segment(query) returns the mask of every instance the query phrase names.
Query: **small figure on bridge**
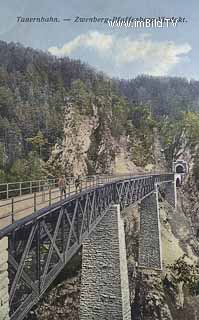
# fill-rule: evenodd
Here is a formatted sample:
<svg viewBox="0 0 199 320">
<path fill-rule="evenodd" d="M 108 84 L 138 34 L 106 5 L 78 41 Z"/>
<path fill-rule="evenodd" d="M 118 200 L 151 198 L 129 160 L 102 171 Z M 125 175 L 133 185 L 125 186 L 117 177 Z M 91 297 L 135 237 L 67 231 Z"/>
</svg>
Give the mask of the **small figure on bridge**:
<svg viewBox="0 0 199 320">
<path fill-rule="evenodd" d="M 80 175 L 78 175 L 78 176 L 75 180 L 75 188 L 77 193 L 78 190 L 78 188 L 80 193 L 82 190 L 82 181 Z"/>
<path fill-rule="evenodd" d="M 58 185 L 60 190 L 60 196 L 61 200 L 63 196 L 63 193 L 65 198 L 66 198 L 66 181 L 64 176 L 61 176 L 58 181 Z"/>
<path fill-rule="evenodd" d="M 42 202 L 45 202 L 45 198 L 46 192 L 49 188 L 49 186 L 48 181 L 44 181 L 42 193 Z"/>
</svg>

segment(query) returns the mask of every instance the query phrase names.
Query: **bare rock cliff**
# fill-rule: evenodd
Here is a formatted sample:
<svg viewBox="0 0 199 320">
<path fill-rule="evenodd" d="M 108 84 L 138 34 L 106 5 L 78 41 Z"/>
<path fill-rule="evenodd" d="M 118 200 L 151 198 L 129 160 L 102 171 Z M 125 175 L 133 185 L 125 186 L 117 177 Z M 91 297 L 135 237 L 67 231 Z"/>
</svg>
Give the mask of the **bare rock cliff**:
<svg viewBox="0 0 199 320">
<path fill-rule="evenodd" d="M 122 136 L 116 139 L 116 138 L 112 136 L 110 127 L 108 124 L 109 118 L 102 122 L 98 114 L 97 108 L 93 105 L 93 116 L 81 115 L 71 104 L 65 107 L 64 130 L 64 137 L 62 142 L 55 145 L 52 155 L 48 163 L 61 170 L 67 175 L 86 175 L 98 173 L 111 173 L 118 174 L 130 172 L 132 173 L 143 172 L 143 169 L 136 166 L 130 158 L 128 150 L 127 136 Z"/>
</svg>

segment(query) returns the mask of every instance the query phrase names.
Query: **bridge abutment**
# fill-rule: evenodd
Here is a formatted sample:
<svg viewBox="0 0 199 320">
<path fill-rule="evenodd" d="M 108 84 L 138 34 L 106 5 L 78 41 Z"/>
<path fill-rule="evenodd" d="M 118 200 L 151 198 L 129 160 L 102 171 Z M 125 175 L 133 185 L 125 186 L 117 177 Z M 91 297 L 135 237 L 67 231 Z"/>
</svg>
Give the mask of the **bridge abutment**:
<svg viewBox="0 0 199 320">
<path fill-rule="evenodd" d="M 156 187 L 156 190 L 148 196 L 141 201 L 140 208 L 140 223 L 139 246 L 139 267 L 143 268 L 162 269 L 162 263 L 161 244 L 160 221 L 159 216 L 158 195 L 158 191 Z"/>
<path fill-rule="evenodd" d="M 9 282 L 8 277 L 8 239 L 9 238 L 5 237 L 1 239 L 0 240 L 0 320 L 9 320 L 9 301 L 8 286 Z"/>
<path fill-rule="evenodd" d="M 80 320 L 113 320 L 131 320 L 128 277 L 126 253 L 124 226 L 121 218 L 119 205 L 114 205 L 104 217 L 96 228 L 89 237 L 83 244 L 82 267 L 82 279 L 80 305 Z"/>
</svg>

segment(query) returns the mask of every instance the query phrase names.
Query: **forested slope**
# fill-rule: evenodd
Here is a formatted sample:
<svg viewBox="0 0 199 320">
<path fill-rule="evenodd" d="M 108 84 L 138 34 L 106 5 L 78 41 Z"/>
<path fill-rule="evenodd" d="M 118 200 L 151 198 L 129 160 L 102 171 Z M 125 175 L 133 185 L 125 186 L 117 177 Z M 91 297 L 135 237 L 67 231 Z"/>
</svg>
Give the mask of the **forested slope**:
<svg viewBox="0 0 199 320">
<path fill-rule="evenodd" d="M 0 177 L 1 181 L 15 180 L 41 177 L 46 172 L 43 168 L 50 157 L 56 143 L 62 144 L 64 137 L 64 127 L 66 130 L 65 116 L 67 105 L 72 105 L 75 122 L 74 126 L 78 126 L 85 119 L 97 119 L 91 138 L 91 144 L 88 150 L 88 163 L 87 173 L 96 171 L 93 163 L 97 157 L 97 145 L 100 146 L 102 132 L 107 132 L 111 139 L 119 143 L 121 139 L 125 137 L 128 151 L 131 159 L 136 165 L 143 166 L 154 161 L 153 156 L 153 128 L 161 129 L 165 138 L 163 142 L 167 146 L 166 155 L 171 160 L 175 152 L 172 141 L 180 131 L 174 130 L 180 127 L 184 120 L 187 124 L 187 129 L 194 113 L 196 128 L 198 124 L 197 113 L 199 109 L 199 82 L 178 78 L 157 78 L 145 76 L 140 76 L 131 80 L 125 80 L 111 79 L 80 61 L 67 58 L 58 59 L 43 52 L 24 47 L 20 44 L 8 43 L 1 41 L 0 46 Z M 110 153 L 114 160 L 117 147 L 115 143 L 115 148 Z M 181 133 L 185 131 L 181 129 L 179 140 L 182 138 Z M 101 171 L 105 170 L 103 165 L 100 165 Z M 169 136 L 164 133 L 169 131 Z M 174 125 L 178 121 L 178 127 Z M 104 140 L 110 139 L 106 136 Z"/>
<path fill-rule="evenodd" d="M 141 75 L 134 79 L 128 80 L 114 80 L 115 83 L 118 89 L 118 92 L 128 98 L 129 101 L 140 102 L 144 103 L 151 107 L 151 109 L 155 115 L 159 118 L 167 116 L 174 118 L 178 117 L 179 113 L 183 111 L 192 111 L 199 112 L 199 81 L 193 80 L 189 81 L 185 78 L 171 77 L 156 77 Z"/>
</svg>

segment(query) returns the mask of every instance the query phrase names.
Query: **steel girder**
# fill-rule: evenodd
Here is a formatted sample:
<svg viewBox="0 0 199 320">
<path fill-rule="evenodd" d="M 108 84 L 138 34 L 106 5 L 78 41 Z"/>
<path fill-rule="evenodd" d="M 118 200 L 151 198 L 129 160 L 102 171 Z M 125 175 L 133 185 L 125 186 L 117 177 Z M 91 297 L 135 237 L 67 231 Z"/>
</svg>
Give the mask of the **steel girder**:
<svg viewBox="0 0 199 320">
<path fill-rule="evenodd" d="M 8 267 L 10 285 L 9 289 L 10 303 L 10 314 L 11 320 L 22 320 L 28 312 L 39 300 L 42 295 L 73 255 L 78 251 L 81 246 L 83 239 L 88 236 L 114 203 L 120 204 L 121 210 L 149 195 L 155 189 L 155 183 L 173 181 L 174 177 L 172 173 L 165 175 L 155 175 L 132 178 L 108 183 L 100 187 L 94 188 L 81 193 L 47 208 L 40 214 L 33 215 L 23 223 L 14 225 L 7 233 L 0 233 L 0 237 L 4 236 L 8 236 L 9 240 L 9 248 Z"/>
</svg>

